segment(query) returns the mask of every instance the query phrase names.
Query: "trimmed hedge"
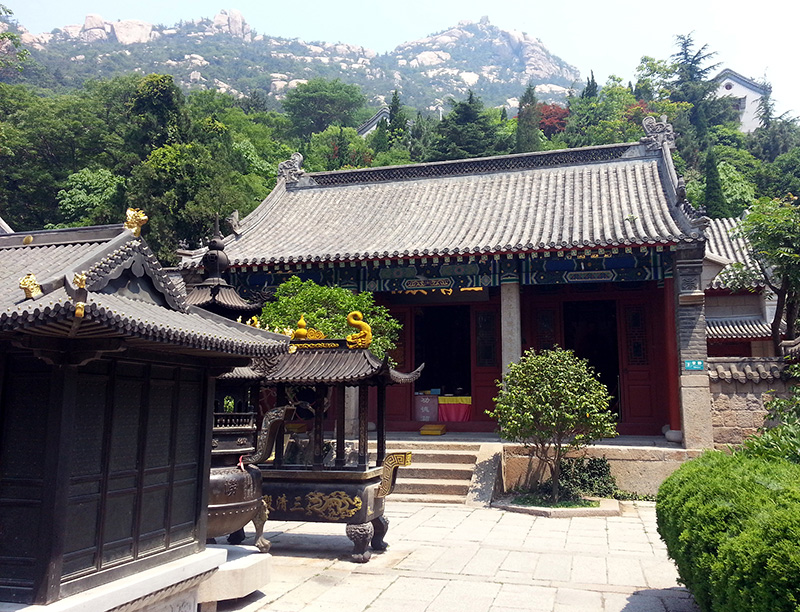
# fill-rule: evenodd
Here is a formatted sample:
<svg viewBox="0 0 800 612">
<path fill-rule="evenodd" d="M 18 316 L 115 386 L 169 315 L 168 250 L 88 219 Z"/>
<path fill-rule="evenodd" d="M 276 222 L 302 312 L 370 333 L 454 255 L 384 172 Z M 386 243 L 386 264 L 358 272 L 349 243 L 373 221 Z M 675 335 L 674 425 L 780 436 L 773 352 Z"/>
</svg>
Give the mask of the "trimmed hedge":
<svg viewBox="0 0 800 612">
<path fill-rule="evenodd" d="M 711 451 L 683 465 L 660 486 L 656 505 L 658 529 L 670 556 L 676 563 L 681 581 L 688 587 L 703 612 L 800 612 L 800 466 L 781 459 L 766 460 L 740 453 L 730 454 Z"/>
</svg>

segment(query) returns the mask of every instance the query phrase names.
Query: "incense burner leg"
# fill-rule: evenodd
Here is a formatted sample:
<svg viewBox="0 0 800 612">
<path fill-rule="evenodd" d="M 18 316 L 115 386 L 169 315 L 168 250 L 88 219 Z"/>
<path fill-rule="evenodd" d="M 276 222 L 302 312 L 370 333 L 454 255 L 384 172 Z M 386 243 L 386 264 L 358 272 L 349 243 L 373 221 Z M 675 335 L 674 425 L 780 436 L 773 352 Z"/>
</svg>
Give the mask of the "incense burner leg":
<svg viewBox="0 0 800 612">
<path fill-rule="evenodd" d="M 371 553 L 368 546 L 374 534 L 374 529 L 373 524 L 368 522 L 360 524 L 346 524 L 346 535 L 354 544 L 353 552 L 351 557 L 354 562 L 361 563 L 365 563 L 370 560 Z"/>
<path fill-rule="evenodd" d="M 374 535 L 371 540 L 371 549 L 382 551 L 387 549 L 388 545 L 383 539 L 389 527 L 389 523 L 388 519 L 381 515 L 371 521 L 374 531 Z"/>
<path fill-rule="evenodd" d="M 243 527 L 238 530 L 229 534 L 227 538 L 227 542 L 232 545 L 237 545 L 244 541 L 245 537 L 245 532 Z"/>
<path fill-rule="evenodd" d="M 266 500 L 262 498 L 257 512 L 252 521 L 255 528 L 255 545 L 261 553 L 267 553 L 271 547 L 271 542 L 263 537 L 264 526 L 267 520 L 269 512 Z"/>
</svg>

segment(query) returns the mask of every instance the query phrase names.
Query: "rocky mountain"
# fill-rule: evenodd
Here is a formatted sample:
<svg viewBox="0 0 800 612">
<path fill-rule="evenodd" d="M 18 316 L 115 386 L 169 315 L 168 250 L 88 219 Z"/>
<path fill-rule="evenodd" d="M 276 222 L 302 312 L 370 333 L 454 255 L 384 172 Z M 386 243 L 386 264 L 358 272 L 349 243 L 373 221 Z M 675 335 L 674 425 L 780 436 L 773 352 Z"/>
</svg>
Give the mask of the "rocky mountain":
<svg viewBox="0 0 800 612">
<path fill-rule="evenodd" d="M 382 104 L 394 89 L 399 89 L 405 103 L 418 108 L 441 109 L 451 96 L 461 100 L 471 88 L 488 106 L 513 105 L 529 81 L 536 85 L 538 98 L 548 101 L 562 100 L 570 87 L 580 83 L 579 71 L 548 51 L 539 40 L 523 32 L 503 30 L 490 24 L 486 17 L 478 22 L 462 21 L 455 27 L 399 46 L 384 55 L 360 46 L 281 38 L 256 33 L 238 10 L 223 10 L 212 19 L 196 19 L 167 27 L 134 20 L 110 22 L 97 15 L 87 15 L 82 25 L 67 25 L 50 33 L 34 35 L 17 25 L 23 43 L 40 66 L 23 78 L 48 87 L 76 87 L 89 78 L 106 78 L 130 71 L 170 73 L 187 89 L 214 89 L 244 96 L 259 90 L 276 105 L 286 91 L 314 77 L 336 78 L 360 85 L 373 104 Z"/>
</svg>

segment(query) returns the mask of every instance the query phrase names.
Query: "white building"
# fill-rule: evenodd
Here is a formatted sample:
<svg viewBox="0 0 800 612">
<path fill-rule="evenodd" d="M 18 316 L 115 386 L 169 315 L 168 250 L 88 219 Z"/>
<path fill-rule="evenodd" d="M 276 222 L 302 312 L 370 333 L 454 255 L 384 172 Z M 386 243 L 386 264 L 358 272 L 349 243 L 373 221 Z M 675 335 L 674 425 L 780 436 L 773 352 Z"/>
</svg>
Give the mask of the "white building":
<svg viewBox="0 0 800 612">
<path fill-rule="evenodd" d="M 732 96 L 738 103 L 737 107 L 740 115 L 740 129 L 744 132 L 753 132 L 759 125 L 757 114 L 760 98 L 770 92 L 769 88 L 730 69 L 724 69 L 714 78 L 719 84 L 717 92 L 718 97 Z"/>
</svg>

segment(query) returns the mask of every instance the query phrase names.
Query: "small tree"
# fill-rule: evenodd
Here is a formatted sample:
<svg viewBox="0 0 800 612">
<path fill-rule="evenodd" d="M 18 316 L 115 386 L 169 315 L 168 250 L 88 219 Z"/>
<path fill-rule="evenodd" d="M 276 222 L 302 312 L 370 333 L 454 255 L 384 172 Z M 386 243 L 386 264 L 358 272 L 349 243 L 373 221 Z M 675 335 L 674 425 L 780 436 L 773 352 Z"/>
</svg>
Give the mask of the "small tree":
<svg viewBox="0 0 800 612">
<path fill-rule="evenodd" d="M 556 504 L 559 493 L 559 466 L 562 459 L 570 452 L 584 447 L 594 440 L 617 435 L 613 416 L 609 410 L 611 398 L 605 385 L 601 383 L 587 361 L 578 357 L 571 351 L 557 347 L 538 352 L 527 350 L 518 363 L 511 364 L 502 381 L 498 381 L 499 395 L 495 399 L 495 409 L 486 413 L 497 419 L 501 438 L 520 443 L 532 450 L 533 454 L 541 463 L 549 468 L 552 480 L 552 501 Z"/>
<path fill-rule="evenodd" d="M 790 194 L 786 197 L 773 199 L 763 198 L 757 201 L 748 209 L 747 213 L 732 232 L 733 237 L 743 238 L 748 242 L 760 273 L 757 278 L 763 281 L 776 297 L 775 314 L 771 323 L 771 336 L 776 354 L 780 354 L 781 331 L 782 320 L 786 326 L 784 340 L 794 340 L 798 334 L 798 317 L 800 313 L 800 206 L 796 197 Z M 744 287 L 751 286 L 754 280 L 744 266 L 735 264 L 729 281 L 736 286 Z"/>
<path fill-rule="evenodd" d="M 370 349 L 377 357 L 382 358 L 395 347 L 401 324 L 391 317 L 385 307 L 375 304 L 373 296 L 369 291 L 355 294 L 347 289 L 335 286 L 321 286 L 310 280 L 304 282 L 295 276 L 280 285 L 275 292 L 275 301 L 267 303 L 264 307 L 261 318 L 261 325 L 271 330 L 295 329 L 302 315 L 308 327 L 322 332 L 329 338 L 343 338 L 356 331 L 346 323 L 347 316 L 350 312 L 359 311 L 363 314 L 364 321 L 371 326 L 373 337 Z"/>
</svg>

